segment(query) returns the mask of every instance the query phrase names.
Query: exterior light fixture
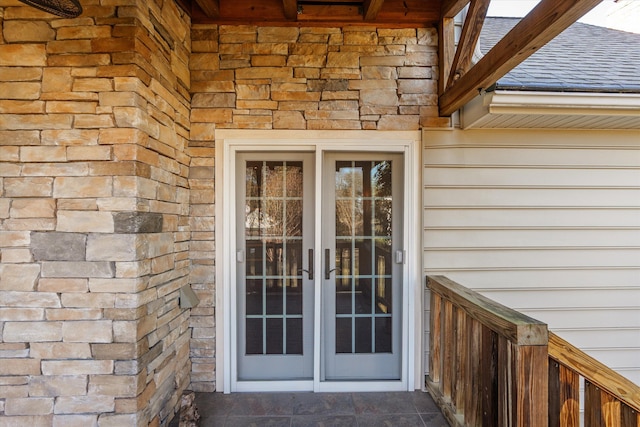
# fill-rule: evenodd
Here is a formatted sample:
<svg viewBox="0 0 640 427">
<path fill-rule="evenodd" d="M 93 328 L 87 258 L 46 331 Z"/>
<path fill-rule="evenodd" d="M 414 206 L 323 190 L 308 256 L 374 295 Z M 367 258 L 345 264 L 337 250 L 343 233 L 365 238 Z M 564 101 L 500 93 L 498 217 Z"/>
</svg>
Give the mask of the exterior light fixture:
<svg viewBox="0 0 640 427">
<path fill-rule="evenodd" d="M 83 9 L 78 0 L 18 0 L 23 3 L 46 12 L 65 18 L 75 18 L 81 15 Z"/>
</svg>

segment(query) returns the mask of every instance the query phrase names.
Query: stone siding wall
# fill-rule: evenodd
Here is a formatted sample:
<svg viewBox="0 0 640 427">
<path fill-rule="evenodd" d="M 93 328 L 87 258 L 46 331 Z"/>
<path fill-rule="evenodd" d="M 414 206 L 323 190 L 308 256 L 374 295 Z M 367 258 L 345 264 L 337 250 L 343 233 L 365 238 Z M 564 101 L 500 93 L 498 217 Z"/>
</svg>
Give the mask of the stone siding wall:
<svg viewBox="0 0 640 427">
<path fill-rule="evenodd" d="M 59 19 L 14 0 L 0 0 L 0 424 L 42 426 L 140 426 L 164 424 L 173 416 L 180 394 L 189 384 L 189 311 L 179 308 L 179 288 L 188 284 L 190 227 L 189 220 L 189 91 L 190 19 L 170 0 L 83 0 L 84 14 L 76 19 Z"/>
<path fill-rule="evenodd" d="M 437 100 L 437 32 L 434 28 L 416 29 L 390 29 L 366 27 L 319 28 L 192 25 L 191 86 L 192 99 L 190 152 L 192 156 L 191 185 L 192 240 L 191 257 L 193 264 L 191 283 L 203 301 L 192 314 L 193 337 L 191 341 L 192 387 L 199 391 L 215 390 L 215 302 L 213 214 L 214 206 L 213 176 L 215 129 L 281 129 L 304 130 L 340 129 L 371 130 L 415 130 L 425 127 L 447 126 L 450 119 L 438 117 Z"/>
</svg>

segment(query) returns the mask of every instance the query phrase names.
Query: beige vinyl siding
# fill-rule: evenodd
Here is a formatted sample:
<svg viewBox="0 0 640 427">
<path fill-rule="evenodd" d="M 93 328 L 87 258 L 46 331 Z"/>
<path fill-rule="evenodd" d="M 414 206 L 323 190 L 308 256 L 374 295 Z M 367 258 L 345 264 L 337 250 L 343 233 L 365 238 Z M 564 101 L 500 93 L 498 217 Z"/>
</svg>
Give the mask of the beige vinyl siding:
<svg viewBox="0 0 640 427">
<path fill-rule="evenodd" d="M 484 130 L 424 131 L 423 172 L 423 263 L 426 274 L 442 274 L 495 300 L 548 323 L 552 330 L 640 385 L 640 131 Z M 428 343 L 429 294 L 425 293 L 425 343 Z M 428 348 L 425 348 L 425 365 L 428 369 Z"/>
</svg>

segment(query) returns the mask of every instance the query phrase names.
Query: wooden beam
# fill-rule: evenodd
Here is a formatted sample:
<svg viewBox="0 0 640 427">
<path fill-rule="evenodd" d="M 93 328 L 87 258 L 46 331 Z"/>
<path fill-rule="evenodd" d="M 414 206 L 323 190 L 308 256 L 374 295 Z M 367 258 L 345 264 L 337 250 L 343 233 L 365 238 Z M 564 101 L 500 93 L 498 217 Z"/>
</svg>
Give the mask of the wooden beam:
<svg viewBox="0 0 640 427">
<path fill-rule="evenodd" d="M 284 11 L 285 17 L 289 20 L 295 20 L 297 16 L 298 9 L 297 0 L 283 0 Z"/>
<path fill-rule="evenodd" d="M 471 0 L 443 0 L 441 8 L 441 18 L 454 18 Z"/>
<path fill-rule="evenodd" d="M 195 0 L 198 5 L 202 10 L 208 18 L 218 18 L 220 14 L 219 0 Z"/>
<path fill-rule="evenodd" d="M 439 29 L 439 76 L 438 85 L 439 95 L 442 95 L 445 91 L 449 76 L 451 72 L 451 67 L 455 53 L 455 27 L 454 18 L 443 17 L 440 21 Z"/>
<path fill-rule="evenodd" d="M 464 22 L 460 40 L 449 73 L 446 87 L 449 87 L 457 80 L 469 70 L 473 58 L 473 54 L 481 32 L 489 5 L 490 0 L 472 0 Z"/>
<path fill-rule="evenodd" d="M 364 0 L 363 5 L 363 15 L 365 20 L 375 20 L 385 0 Z"/>
<path fill-rule="evenodd" d="M 439 101 L 440 116 L 449 116 L 476 96 L 480 90 L 487 88 L 576 21 L 603 0 L 540 0 L 542 1 L 506 35 L 475 65 L 440 96 Z"/>
</svg>

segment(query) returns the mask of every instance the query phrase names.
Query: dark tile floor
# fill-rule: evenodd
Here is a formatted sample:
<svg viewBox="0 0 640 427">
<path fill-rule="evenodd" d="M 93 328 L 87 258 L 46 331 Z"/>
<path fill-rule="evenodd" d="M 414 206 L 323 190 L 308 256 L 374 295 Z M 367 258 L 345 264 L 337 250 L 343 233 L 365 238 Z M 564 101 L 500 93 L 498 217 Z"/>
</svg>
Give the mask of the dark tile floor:
<svg viewBox="0 0 640 427">
<path fill-rule="evenodd" d="M 447 423 L 429 394 L 421 392 L 373 392 L 369 393 L 236 393 L 232 394 L 212 393 L 196 393 L 196 405 L 201 416 L 200 426 L 246 427 L 306 427 L 310 426 L 325 427 L 359 426 L 374 427 L 378 426 L 401 427 L 407 426 L 436 427 L 448 427 Z"/>
</svg>

